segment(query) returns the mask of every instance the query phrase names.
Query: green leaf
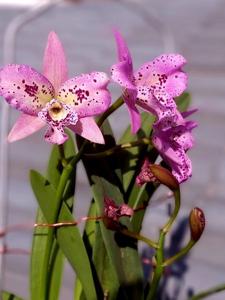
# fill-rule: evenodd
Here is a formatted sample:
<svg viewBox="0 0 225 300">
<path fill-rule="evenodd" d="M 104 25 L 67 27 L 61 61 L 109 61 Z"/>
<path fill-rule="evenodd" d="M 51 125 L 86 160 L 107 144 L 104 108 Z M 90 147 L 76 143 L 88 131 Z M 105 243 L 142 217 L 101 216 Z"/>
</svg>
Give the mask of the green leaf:
<svg viewBox="0 0 225 300">
<path fill-rule="evenodd" d="M 32 249 L 31 262 L 30 280 L 31 298 L 33 300 L 48 299 L 48 279 L 49 281 L 48 272 L 48 267 L 51 254 L 52 245 L 53 241 L 50 234 L 50 229 L 46 227 L 38 227 L 34 229 Z M 38 186 L 38 182 L 33 184 L 33 189 L 35 193 L 37 193 L 39 198 L 43 199 L 44 202 L 46 198 L 47 199 L 52 199 L 52 202 L 54 202 L 55 196 L 55 191 L 52 186 L 48 185 L 43 189 L 42 185 Z M 38 210 L 36 221 L 36 223 L 46 223 L 46 220 L 43 215 L 41 210 Z M 51 215 L 50 224 L 54 221 Z"/>
<path fill-rule="evenodd" d="M 176 98 L 176 102 L 180 112 L 183 112 L 187 110 L 190 105 L 191 101 L 191 97 L 190 93 L 186 92 L 185 91 L 182 95 Z"/>
<path fill-rule="evenodd" d="M 102 292 L 102 297 L 103 299 L 103 294 L 109 300 L 116 300 L 120 285 L 118 281 L 117 276 L 107 253 L 103 239 L 99 223 L 96 224 L 95 237 L 95 241 L 93 249 L 93 261 L 98 277 L 100 283 L 103 291 Z M 100 293 L 98 293 L 100 299 Z"/>
<path fill-rule="evenodd" d="M 106 228 L 103 222 L 100 222 L 100 226 L 103 239 L 110 261 L 114 269 L 115 274 L 117 274 L 120 285 L 123 290 L 126 291 L 126 294 L 129 299 L 143 299 L 143 272 L 141 262 L 138 253 L 136 242 L 132 241 L 132 242 L 124 236 L 119 235 L 116 233 Z M 121 193 L 118 188 L 114 185 L 108 182 L 105 179 L 95 176 L 92 179 L 95 184 L 92 187 L 94 196 L 98 210 L 98 214 L 102 214 L 104 205 L 104 197 L 108 197 L 111 198 L 118 204 L 124 203 L 123 197 Z M 124 218 L 123 223 L 129 230 L 132 230 L 131 225 L 128 218 Z"/>
<path fill-rule="evenodd" d="M 59 246 L 55 239 L 52 247 L 50 264 L 49 269 L 50 282 L 49 291 L 49 300 L 54 300 L 58 299 L 59 296 L 62 279 L 64 262 L 64 256 Z"/>
<path fill-rule="evenodd" d="M 2 300 L 23 300 L 23 299 L 9 292 L 5 291 L 4 291 L 0 294 L 2 294 Z"/>
<path fill-rule="evenodd" d="M 47 171 L 47 177 L 49 181 L 53 184 L 53 186 L 57 188 L 59 181 L 63 168 L 61 164 L 61 157 L 58 145 L 53 145 L 52 150 L 49 161 Z M 68 130 L 66 130 L 67 135 L 68 133 L 69 139 L 63 144 L 65 159 L 69 159 L 75 155 L 76 155 L 75 147 L 72 133 Z"/>
<path fill-rule="evenodd" d="M 149 183 L 144 185 L 140 188 L 141 187 L 137 187 L 137 196 L 132 199 L 134 200 L 132 204 L 133 209 L 147 206 L 149 203 L 153 194 L 154 194 L 157 189 L 159 185 L 151 183 Z M 142 225 L 145 213 L 146 213 L 146 209 L 144 208 L 143 209 L 136 212 L 135 213 L 131 218 L 131 222 L 133 230 L 138 233 L 141 231 L 142 227 Z"/>
<path fill-rule="evenodd" d="M 100 226 L 104 242 L 109 258 L 114 269 L 115 274 L 117 274 L 119 283 L 122 284 L 125 282 L 125 277 L 122 267 L 121 269 L 122 263 L 120 249 L 116 242 L 114 237 L 115 233 L 114 232 L 107 229 L 103 223 L 104 222 L 100 222 Z M 92 179 L 95 184 L 92 187 L 92 189 L 97 208 L 98 215 L 102 215 L 102 214 L 104 207 L 104 196 L 107 196 L 114 199 L 115 201 L 120 203 L 124 200 L 121 199 L 121 195 L 118 191 L 116 197 L 114 191 L 109 187 L 112 186 L 108 182 L 101 178 L 93 175 Z M 114 190 L 117 189 L 118 188 L 114 188 Z"/>
<path fill-rule="evenodd" d="M 76 282 L 74 292 L 74 300 L 80 300 L 85 299 L 83 293 L 83 289 L 80 281 L 77 277 L 76 279 Z"/>
<path fill-rule="evenodd" d="M 90 184 L 91 182 L 91 176 L 94 175 L 105 177 L 108 181 L 116 183 L 122 190 L 121 177 L 121 173 L 120 168 L 121 162 L 119 158 L 115 156 L 113 158 L 109 157 L 97 158 L 88 158 L 84 155 L 82 159 Z M 106 120 L 101 128 L 105 141 L 104 145 L 89 143 L 85 148 L 85 153 L 96 153 L 104 151 L 113 147 L 116 145 L 112 130 L 110 125 L 108 121 Z M 77 136 L 78 147 L 80 147 L 84 140 L 80 137 Z"/>
<path fill-rule="evenodd" d="M 59 295 L 63 269 L 64 264 L 63 255 L 59 249 L 55 240 L 54 242 L 50 233 L 53 229 L 45 228 L 37 228 L 35 231 L 33 240 L 31 262 L 31 300 L 42 299 L 54 300 L 58 299 Z M 59 150 L 59 146 L 54 145 L 52 151 L 49 161 L 47 173 L 48 180 L 52 183 L 55 188 L 57 188 L 63 168 L 61 164 L 61 156 Z M 70 202 L 71 210 L 73 204 L 75 184 L 75 172 L 73 172 L 71 177 L 67 184 L 64 195 L 64 199 L 67 199 L 67 203 Z M 68 159 L 75 155 L 75 150 L 73 138 L 71 133 L 67 131 L 69 138 L 63 146 L 65 158 Z M 37 217 L 38 218 L 37 222 L 42 223 L 47 223 L 40 210 Z M 48 196 L 53 197 L 52 190 Z M 42 234 L 46 234 L 46 238 L 43 238 Z M 37 264 L 42 267 L 37 268 Z M 56 198 L 52 198 L 52 202 Z M 53 218 L 51 222 L 55 222 Z"/>
<path fill-rule="evenodd" d="M 64 254 L 67 258 L 77 275 L 80 280 L 84 290 L 87 299 L 93 300 L 97 299 L 94 283 L 92 275 L 91 268 L 87 253 L 82 239 L 79 230 L 75 225 L 70 227 L 62 227 L 57 229 L 56 238 L 59 245 Z M 55 213 L 56 207 L 55 201 L 51 201 L 54 199 L 56 192 L 54 188 L 47 179 L 37 172 L 32 170 L 30 174 L 31 182 L 32 187 L 40 207 L 48 223 L 51 223 Z M 63 202 L 61 209 L 58 220 L 58 222 L 74 222 L 74 219 L 67 205 Z"/>
<path fill-rule="evenodd" d="M 140 168 L 140 164 L 142 163 L 144 154 L 147 154 L 147 149 L 151 147 L 144 145 L 139 147 L 132 148 L 126 151 L 121 160 L 121 166 L 123 177 L 123 186 L 126 193 L 126 198 L 128 198 L 135 183 L 135 179 L 137 175 L 137 172 Z M 148 113 L 144 112 L 141 116 L 142 120 L 142 126 L 136 135 L 132 134 L 130 127 L 129 125 L 119 142 L 120 143 L 126 143 L 130 142 L 135 141 L 144 137 L 149 138 L 152 130 L 152 125 L 156 117 Z"/>
<path fill-rule="evenodd" d="M 87 221 L 85 224 L 85 226 L 83 235 L 83 239 L 85 247 L 89 257 L 89 260 L 92 260 L 92 252 L 95 240 L 95 228 L 96 226 L 95 221 Z M 76 281 L 74 289 L 74 300 L 81 300 L 83 296 L 83 289 L 81 284 L 79 278 L 76 278 Z M 91 203 L 89 209 L 88 216 L 92 216 L 92 217 L 96 216 L 96 205 L 94 201 L 91 201 Z"/>
</svg>

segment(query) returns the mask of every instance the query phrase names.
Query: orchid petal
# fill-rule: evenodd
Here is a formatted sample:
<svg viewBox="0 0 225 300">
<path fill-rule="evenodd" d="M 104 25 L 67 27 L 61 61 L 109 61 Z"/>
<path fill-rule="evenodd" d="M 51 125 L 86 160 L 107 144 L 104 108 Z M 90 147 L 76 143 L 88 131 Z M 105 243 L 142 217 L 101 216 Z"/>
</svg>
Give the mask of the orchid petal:
<svg viewBox="0 0 225 300">
<path fill-rule="evenodd" d="M 192 176 L 192 165 L 191 161 L 184 151 L 180 151 L 179 156 L 183 157 L 182 158 L 182 164 L 178 165 L 175 165 L 172 169 L 172 173 L 178 181 L 180 183 L 185 181 L 190 177 Z"/>
<path fill-rule="evenodd" d="M 176 97 L 183 93 L 187 86 L 187 75 L 181 71 L 181 67 L 187 62 L 181 55 L 175 54 L 164 55 L 158 57 L 151 62 L 145 63 L 135 74 L 135 83 L 137 87 L 147 87 L 151 90 L 153 95 L 161 102 L 168 107 L 167 103 L 170 98 Z"/>
<path fill-rule="evenodd" d="M 157 149 L 164 160 L 170 167 L 174 176 L 175 176 L 180 183 L 188 179 L 191 175 L 192 171 L 192 167 L 191 162 L 186 153 L 189 149 L 193 147 L 194 141 L 191 133 L 192 129 L 196 126 L 196 123 L 192 121 L 187 121 L 183 118 L 181 113 L 178 110 L 174 115 L 158 120 L 158 122 L 154 124 L 153 129 L 152 141 L 154 145 Z"/>
<path fill-rule="evenodd" d="M 125 102 L 126 102 L 130 117 L 131 123 L 131 130 L 134 134 L 140 129 L 141 125 L 141 118 L 140 114 L 133 101 L 129 100 L 131 99 L 127 97 L 124 97 Z M 136 97 L 135 98 L 136 100 Z"/>
<path fill-rule="evenodd" d="M 92 142 L 96 143 L 103 144 L 105 143 L 103 135 L 100 129 L 93 118 L 89 117 L 85 118 L 83 118 L 79 119 L 76 125 L 70 126 L 68 127 L 72 130 L 77 134 L 78 134 L 84 138 L 91 141 Z"/>
<path fill-rule="evenodd" d="M 63 128 L 51 127 L 47 130 L 47 131 L 45 135 L 45 140 L 53 144 L 57 144 L 59 145 L 64 143 L 68 138 L 67 133 L 66 135 Z"/>
<path fill-rule="evenodd" d="M 116 42 L 119 62 L 118 63 L 113 65 L 111 69 L 111 71 L 112 79 L 123 87 L 127 89 L 131 89 L 136 90 L 134 83 L 133 67 L 132 60 L 129 50 L 125 41 L 120 33 L 116 30 L 114 30 L 114 34 Z"/>
<path fill-rule="evenodd" d="M 111 100 L 110 94 L 107 89 L 107 85 L 109 81 L 109 79 L 105 73 L 101 72 L 93 72 L 89 74 L 84 74 L 80 76 L 75 77 L 65 82 L 61 87 L 58 93 L 57 99 L 64 103 L 74 106 L 74 108 L 80 118 L 85 117 L 93 116 L 101 113 L 105 111 L 109 107 Z"/>
<path fill-rule="evenodd" d="M 111 69 L 112 80 L 116 82 L 120 85 L 125 89 L 123 97 L 128 109 L 131 121 L 131 131 L 136 134 L 141 125 L 141 118 L 139 113 L 135 105 L 137 97 L 137 90 L 134 84 L 134 80 L 132 60 L 129 50 L 125 41 L 120 33 L 116 30 L 114 30 L 114 34 L 117 46 L 117 48 L 119 63 L 113 65 Z"/>
<path fill-rule="evenodd" d="M 182 112 L 181 114 L 183 118 L 187 118 L 188 117 L 194 113 L 198 111 L 198 110 L 199 109 L 195 108 L 187 111 Z"/>
<path fill-rule="evenodd" d="M 54 95 L 54 89 L 51 83 L 42 75 L 32 68 L 28 66 L 24 65 L 16 65 L 8 65 L 0 70 L 0 95 L 4 97 L 9 104 L 13 107 L 27 114 L 32 115 L 36 115 L 44 107 L 46 103 L 50 101 Z"/>
<path fill-rule="evenodd" d="M 157 94 L 160 100 L 157 99 L 153 94 L 150 88 L 143 86 L 142 86 L 138 88 L 137 99 L 137 104 L 145 110 L 152 113 L 157 116 L 158 120 L 159 119 L 173 115 L 174 115 L 175 111 L 177 110 L 175 101 L 170 97 L 165 94 Z"/>
<path fill-rule="evenodd" d="M 43 73 L 53 85 L 55 89 L 56 93 L 58 91 L 60 87 L 67 79 L 67 64 L 65 55 L 63 47 L 58 37 L 55 32 L 50 32 L 48 38 L 44 56 Z"/>
<path fill-rule="evenodd" d="M 159 75 L 164 75 L 169 76 L 173 73 L 180 70 L 186 63 L 186 61 L 184 57 L 178 54 L 164 54 L 162 55 L 157 57 L 152 61 L 146 63 L 139 68 L 135 74 L 135 77 L 138 83 L 138 85 L 144 85 L 148 86 L 150 85 L 154 85 L 156 81 L 158 81 L 159 77 L 162 77 Z"/>
<path fill-rule="evenodd" d="M 45 126 L 45 122 L 44 122 L 38 118 L 37 117 L 24 114 L 21 114 L 11 130 L 8 136 L 8 140 L 9 142 L 13 142 L 24 138 L 34 133 L 39 130 L 43 127 Z"/>
<path fill-rule="evenodd" d="M 173 97 L 177 97 L 181 95 L 187 87 L 187 79 L 188 81 L 187 75 L 183 72 L 175 72 L 169 76 L 167 80 L 165 85 L 165 89 L 170 96 Z"/>
<path fill-rule="evenodd" d="M 112 66 L 111 70 L 111 74 L 113 81 L 117 83 L 121 86 L 126 89 L 131 89 L 136 90 L 136 88 L 134 84 L 134 79 L 132 70 L 130 68 L 129 64 L 125 61 L 121 62 L 120 62 Z"/>
<path fill-rule="evenodd" d="M 120 32 L 114 29 L 114 35 L 116 42 L 117 48 L 118 58 L 120 62 L 125 61 L 127 62 L 130 67 L 131 72 L 133 72 L 132 61 L 131 55 L 128 48 L 126 43 L 123 37 L 120 33 Z"/>
</svg>

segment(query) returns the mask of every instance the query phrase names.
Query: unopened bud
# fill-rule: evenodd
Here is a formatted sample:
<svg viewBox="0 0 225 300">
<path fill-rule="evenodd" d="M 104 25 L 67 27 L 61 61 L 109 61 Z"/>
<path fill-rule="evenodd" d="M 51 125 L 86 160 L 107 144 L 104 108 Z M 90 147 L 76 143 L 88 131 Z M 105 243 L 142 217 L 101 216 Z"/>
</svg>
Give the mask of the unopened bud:
<svg viewBox="0 0 225 300">
<path fill-rule="evenodd" d="M 205 217 L 203 212 L 200 208 L 196 207 L 191 211 L 189 218 L 189 220 L 191 235 L 191 239 L 195 241 L 198 241 L 200 238 L 204 230 L 205 226 Z"/>
<path fill-rule="evenodd" d="M 149 167 L 152 173 L 157 179 L 159 182 L 165 185 L 172 190 L 175 190 L 179 188 L 179 184 L 177 180 L 172 174 L 170 171 L 163 167 L 159 165 L 155 164 L 151 164 Z"/>
</svg>

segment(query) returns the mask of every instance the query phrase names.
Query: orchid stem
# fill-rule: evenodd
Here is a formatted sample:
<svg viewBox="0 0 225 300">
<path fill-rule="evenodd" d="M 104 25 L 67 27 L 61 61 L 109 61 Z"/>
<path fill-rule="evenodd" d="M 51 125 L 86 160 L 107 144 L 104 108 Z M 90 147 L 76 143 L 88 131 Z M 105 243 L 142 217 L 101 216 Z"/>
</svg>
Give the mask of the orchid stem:
<svg viewBox="0 0 225 300">
<path fill-rule="evenodd" d="M 195 241 L 191 239 L 185 247 L 183 248 L 176 254 L 165 261 L 164 260 L 163 267 L 166 267 L 170 265 L 174 262 L 182 257 L 187 254 L 194 245 L 195 245 L 196 241 Z"/>
<path fill-rule="evenodd" d="M 180 189 L 178 189 L 174 191 L 173 190 L 175 202 L 175 207 L 173 212 L 171 216 L 170 217 L 169 221 L 164 225 L 162 229 L 165 233 L 169 232 L 170 229 L 178 214 L 180 207 Z"/>
<path fill-rule="evenodd" d="M 175 190 L 173 190 L 175 205 L 174 210 L 167 223 L 164 225 L 160 231 L 160 234 L 158 244 L 158 248 L 156 252 L 155 259 L 156 257 L 156 267 L 154 271 L 153 278 L 151 284 L 149 293 L 147 297 L 147 300 L 152 300 L 156 299 L 156 296 L 159 283 L 165 267 L 163 262 L 164 260 L 164 243 L 166 235 L 169 231 L 178 214 L 180 207 L 180 190 L 179 188 Z"/>
<path fill-rule="evenodd" d="M 162 265 L 164 257 L 164 242 L 166 233 L 162 230 L 160 230 L 160 235 L 158 244 L 158 248 L 156 252 L 155 259 L 156 257 L 156 268 L 155 268 L 152 282 L 150 286 L 150 291 L 147 297 L 147 300 L 155 300 L 158 287 L 161 277 L 163 273 L 164 268 Z"/>
<path fill-rule="evenodd" d="M 122 97 L 121 97 L 117 99 L 100 117 L 97 122 L 98 126 L 101 127 L 104 122 L 110 114 L 111 114 L 121 106 L 122 106 L 124 102 Z M 69 177 L 70 173 L 76 164 L 78 163 L 82 156 L 86 146 L 88 144 L 88 140 L 85 140 L 81 146 L 78 153 L 77 154 L 69 163 L 68 165 L 68 169 L 66 172 L 68 175 Z"/>
<path fill-rule="evenodd" d="M 58 144 L 58 148 L 61 161 L 63 167 L 65 167 L 67 163 L 67 161 L 65 157 L 64 145 L 62 144 L 60 144 L 59 146 Z"/>
<path fill-rule="evenodd" d="M 149 246 L 156 249 L 158 248 L 158 244 L 155 242 L 137 233 L 129 231 L 130 230 L 125 229 L 121 229 L 120 232 L 121 233 L 127 236 L 134 238 L 138 240 L 140 240 L 144 242 Z"/>
<path fill-rule="evenodd" d="M 225 290 L 225 285 L 224 283 L 220 285 L 219 285 L 204 291 L 199 293 L 195 295 L 188 299 L 191 300 L 197 300 L 205 298 L 214 294 Z"/>
<path fill-rule="evenodd" d="M 124 100 L 123 100 L 122 96 L 116 100 L 100 117 L 97 122 L 98 126 L 101 127 L 104 122 L 108 117 L 109 116 L 120 107 L 124 104 Z"/>
<path fill-rule="evenodd" d="M 96 153 L 89 153 L 83 155 L 88 158 L 97 158 L 109 156 L 114 154 L 119 151 L 126 149 L 127 149 L 144 145 L 151 145 L 151 140 L 147 138 L 144 138 L 133 142 L 121 144 L 111 148 L 105 151 L 100 152 Z"/>
</svg>

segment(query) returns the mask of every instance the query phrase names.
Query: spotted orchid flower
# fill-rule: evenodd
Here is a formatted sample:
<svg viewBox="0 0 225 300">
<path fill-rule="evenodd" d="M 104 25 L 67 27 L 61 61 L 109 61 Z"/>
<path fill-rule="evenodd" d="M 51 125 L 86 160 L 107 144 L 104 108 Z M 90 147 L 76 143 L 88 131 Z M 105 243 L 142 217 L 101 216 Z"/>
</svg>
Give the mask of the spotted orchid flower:
<svg viewBox="0 0 225 300">
<path fill-rule="evenodd" d="M 106 74 L 101 72 L 94 72 L 75 77 L 71 79 L 67 80 L 67 66 L 64 51 L 60 41 L 55 33 L 51 32 L 49 35 L 44 57 L 44 68 L 43 75 L 27 65 L 8 65 L 0 70 L 0 93 L 11 106 L 22 112 L 21 115 L 9 134 L 8 140 L 11 142 L 25 137 L 37 131 L 47 124 L 49 127 L 45 135 L 45 139 L 51 143 L 60 144 L 64 143 L 68 138 L 63 129 L 68 127 L 76 133 L 94 142 L 100 143 L 104 143 L 104 139 L 100 130 L 92 117 L 105 111 L 110 104 L 111 99 L 107 87 L 109 80 Z"/>
<path fill-rule="evenodd" d="M 182 114 L 178 112 L 173 116 L 163 118 L 153 125 L 153 130 L 152 141 L 155 146 L 166 163 L 171 167 L 172 173 L 180 183 L 188 179 L 192 174 L 192 166 L 191 161 L 187 155 L 187 151 L 193 147 L 193 138 L 191 133 L 192 129 L 197 126 L 196 122 L 192 121 L 188 121 L 184 118 L 197 110 L 193 110 L 193 111 Z"/>
<path fill-rule="evenodd" d="M 187 62 L 180 54 L 164 54 L 156 58 L 152 61 L 146 63 L 135 72 L 133 70 L 132 59 L 128 48 L 125 41 L 119 32 L 115 31 L 115 36 L 117 47 L 119 62 L 111 67 L 112 79 L 123 87 L 124 100 L 127 105 L 131 118 L 131 128 L 133 133 L 136 133 L 140 126 L 140 116 L 135 104 L 137 104 L 144 109 L 154 114 L 159 119 L 167 115 L 174 114 L 176 110 L 176 104 L 172 97 L 180 96 L 187 86 L 187 77 L 185 73 L 181 71 L 182 66 Z"/>
</svg>

